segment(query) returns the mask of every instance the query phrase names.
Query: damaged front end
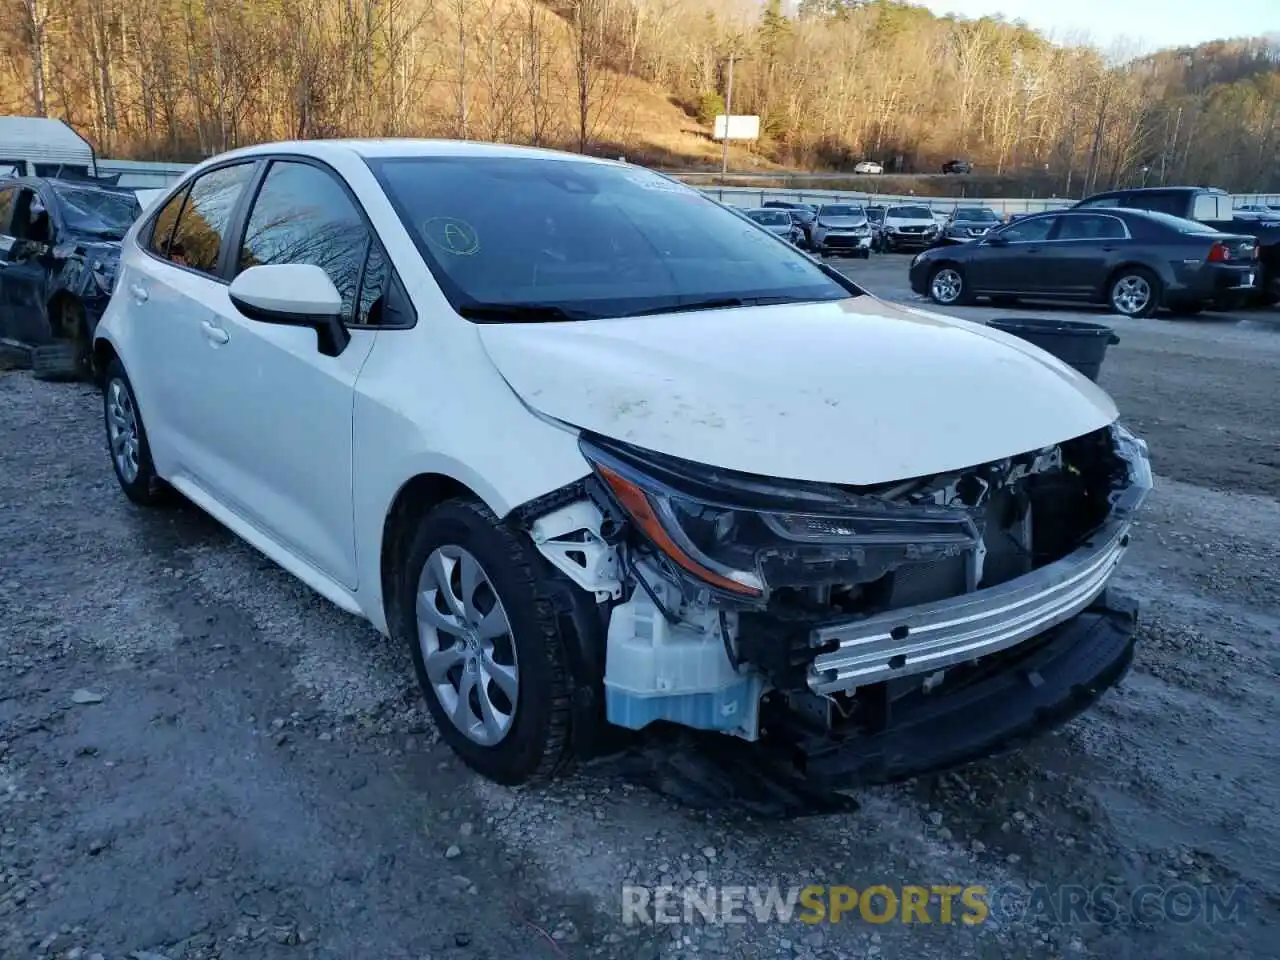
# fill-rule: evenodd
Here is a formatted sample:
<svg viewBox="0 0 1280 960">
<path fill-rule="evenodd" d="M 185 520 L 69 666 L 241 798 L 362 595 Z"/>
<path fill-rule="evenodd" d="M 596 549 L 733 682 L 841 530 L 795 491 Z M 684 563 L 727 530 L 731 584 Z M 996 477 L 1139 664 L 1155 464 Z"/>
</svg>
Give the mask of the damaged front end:
<svg viewBox="0 0 1280 960">
<path fill-rule="evenodd" d="M 1153 485 L 1145 444 L 1117 424 L 1057 445 L 970 469 L 869 488 L 772 480 L 694 464 L 596 437 L 583 437 L 582 450 L 594 468 L 582 499 L 540 516 L 530 530 L 542 553 L 608 610 L 603 691 L 608 721 L 635 730 L 660 720 L 785 744 L 808 774 L 869 780 L 893 779 L 975 758 L 1062 721 L 1120 678 L 1132 655 L 1133 612 L 1104 591 L 1126 547 L 1133 515 Z"/>
</svg>

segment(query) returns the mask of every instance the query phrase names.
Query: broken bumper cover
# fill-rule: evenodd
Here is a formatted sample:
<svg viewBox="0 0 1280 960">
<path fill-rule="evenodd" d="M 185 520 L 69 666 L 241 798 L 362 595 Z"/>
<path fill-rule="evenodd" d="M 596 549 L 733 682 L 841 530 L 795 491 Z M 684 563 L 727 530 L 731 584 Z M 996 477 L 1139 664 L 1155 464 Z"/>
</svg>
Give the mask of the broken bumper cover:
<svg viewBox="0 0 1280 960">
<path fill-rule="evenodd" d="M 885 728 L 838 743 L 830 741 L 808 752 L 803 770 L 810 780 L 834 787 L 890 782 L 936 772 L 1010 750 L 1057 727 L 1082 712 L 1124 677 L 1132 663 L 1137 622 L 1136 605 L 1108 592 L 1073 619 L 1054 628 L 1017 661 L 979 681 L 937 694 L 918 694 L 894 705 Z"/>
<path fill-rule="evenodd" d="M 806 680 L 810 691 L 820 695 L 836 693 L 898 677 L 925 674 L 1003 651 L 1041 634 L 1081 613 L 1102 593 L 1126 550 L 1133 516 L 1150 491 L 1152 480 L 1144 442 L 1121 430 L 1116 438 L 1129 470 L 1128 483 L 1115 499 L 1109 520 L 1068 556 L 1022 577 L 968 595 L 900 609 L 857 620 L 818 624 L 809 635 L 810 647 L 822 650 L 810 664 Z"/>
</svg>

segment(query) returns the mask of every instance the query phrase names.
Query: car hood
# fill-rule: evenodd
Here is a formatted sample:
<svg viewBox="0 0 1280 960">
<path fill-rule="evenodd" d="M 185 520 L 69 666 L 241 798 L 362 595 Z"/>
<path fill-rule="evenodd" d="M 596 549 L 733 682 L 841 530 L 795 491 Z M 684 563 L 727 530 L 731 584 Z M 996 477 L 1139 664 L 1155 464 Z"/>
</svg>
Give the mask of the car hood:
<svg viewBox="0 0 1280 960">
<path fill-rule="evenodd" d="M 844 217 L 823 217 L 818 221 L 821 226 L 845 228 L 865 226 L 868 222 L 867 218 Z"/>
<path fill-rule="evenodd" d="M 514 391 L 534 410 L 573 426 L 657 452 L 738 471 L 788 479 L 868 485 L 960 469 L 1038 449 L 1099 429 L 1117 418 L 1114 402 L 1096 385 L 1055 358 L 1016 338 L 981 325 L 862 297 L 837 302 L 746 308 L 581 322 L 485 325 L 476 328 L 489 356 Z"/>
<path fill-rule="evenodd" d="M 895 226 L 937 226 L 937 221 L 933 218 L 910 218 L 888 217 L 884 221 L 886 225 Z"/>
</svg>

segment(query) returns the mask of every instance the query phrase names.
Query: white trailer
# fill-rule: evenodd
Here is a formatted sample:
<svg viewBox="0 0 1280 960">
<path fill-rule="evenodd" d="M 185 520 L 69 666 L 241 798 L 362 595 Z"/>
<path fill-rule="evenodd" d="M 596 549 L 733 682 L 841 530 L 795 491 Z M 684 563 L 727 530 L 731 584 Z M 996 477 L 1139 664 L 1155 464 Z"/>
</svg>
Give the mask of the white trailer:
<svg viewBox="0 0 1280 960">
<path fill-rule="evenodd" d="M 93 147 L 70 126 L 61 120 L 40 117 L 0 116 L 0 174 L 35 176 L 99 176 Z"/>
</svg>

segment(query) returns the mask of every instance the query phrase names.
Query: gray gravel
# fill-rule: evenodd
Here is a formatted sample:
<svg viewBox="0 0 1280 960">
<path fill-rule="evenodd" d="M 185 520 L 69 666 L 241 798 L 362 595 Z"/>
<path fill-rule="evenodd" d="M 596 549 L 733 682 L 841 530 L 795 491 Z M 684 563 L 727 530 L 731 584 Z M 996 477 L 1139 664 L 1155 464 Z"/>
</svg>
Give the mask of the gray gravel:
<svg viewBox="0 0 1280 960">
<path fill-rule="evenodd" d="M 1274 735 L 1280 662 L 1280 464 L 1277 460 L 1279 335 L 1260 320 L 1125 324 L 1103 377 L 1127 416 L 1151 437 L 1160 482 L 1121 577 L 1147 610 L 1136 671 L 1094 711 L 1022 753 L 894 788 L 859 792 L 857 812 L 779 822 L 687 810 L 593 768 L 541 792 L 512 791 L 480 781 L 453 762 L 419 705 L 407 658 L 189 507 L 141 512 L 118 494 L 103 449 L 96 396 L 88 388 L 37 383 L 21 372 L 0 373 L 0 846 L 0 958 L 229 958 L 698 957 L 1274 957 L 1280 910 L 1280 758 Z M 1109 885 L 1121 899 L 1144 884 L 1243 887 L 1237 923 L 1070 923 L 1036 910 L 977 927 L 885 924 L 624 927 L 619 921 L 621 883 L 980 885 L 1026 891 L 1038 884 Z M 848 266 L 899 296 L 906 257 Z"/>
</svg>

